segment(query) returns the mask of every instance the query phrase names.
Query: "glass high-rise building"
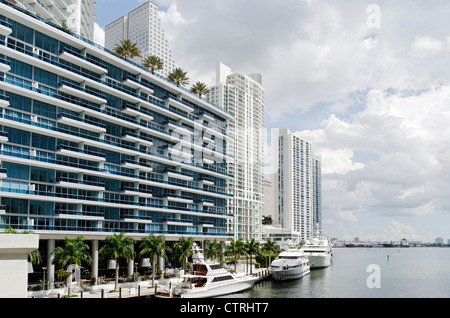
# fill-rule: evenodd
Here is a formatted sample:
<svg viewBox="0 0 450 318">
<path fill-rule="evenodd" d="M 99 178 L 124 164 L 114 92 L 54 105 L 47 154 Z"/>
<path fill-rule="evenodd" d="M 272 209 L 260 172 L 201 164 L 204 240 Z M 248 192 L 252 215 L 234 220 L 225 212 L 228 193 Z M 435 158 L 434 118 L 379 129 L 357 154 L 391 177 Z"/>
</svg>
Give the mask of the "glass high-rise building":
<svg viewBox="0 0 450 318">
<path fill-rule="evenodd" d="M 262 83 L 262 79 L 260 74 L 245 75 L 237 72 L 233 72 L 229 67 L 219 62 L 216 69 L 216 85 L 212 87 L 208 99 L 233 115 L 233 119 L 228 122 L 227 131 L 231 137 L 229 150 L 235 159 L 228 164 L 228 173 L 236 177 L 228 181 L 227 186 L 234 198 L 229 200 L 228 207 L 229 213 L 234 215 L 234 222 L 229 224 L 231 230 L 237 238 L 262 240 L 262 215 L 263 207 L 262 200 L 263 192 L 264 158 L 264 90 Z"/>
<path fill-rule="evenodd" d="M 105 27 L 105 47 L 111 50 L 122 40 L 128 39 L 138 47 L 141 53 L 141 57 L 136 57 L 132 60 L 140 65 L 143 58 L 154 55 L 162 59 L 164 62 L 163 70 L 155 72 L 166 77 L 175 67 L 175 62 L 172 56 L 172 53 L 158 14 L 158 7 L 153 3 L 148 1 L 130 12 L 128 14 L 112 22 Z"/>
<path fill-rule="evenodd" d="M 181 236 L 192 237 L 197 241 L 208 239 L 227 240 L 230 236 L 227 232 L 228 211 L 225 204 L 232 196 L 227 192 L 226 183 L 234 178 L 227 170 L 227 163 L 231 158 L 226 149 L 230 139 L 226 133 L 226 122 L 233 118 L 229 113 L 184 89 L 113 53 L 6 1 L 0 0 L 0 230 L 9 226 L 19 231 L 27 230 L 40 235 L 42 253 L 48 253 L 67 236 L 74 237 L 80 235 L 90 244 L 94 259 L 92 270 L 94 278 L 105 265 L 98 261 L 98 251 L 107 236 L 123 231 L 137 240 L 151 233 L 165 236 L 167 241 L 177 241 Z M 48 257 L 48 276 L 53 278 L 54 268 Z"/>
</svg>

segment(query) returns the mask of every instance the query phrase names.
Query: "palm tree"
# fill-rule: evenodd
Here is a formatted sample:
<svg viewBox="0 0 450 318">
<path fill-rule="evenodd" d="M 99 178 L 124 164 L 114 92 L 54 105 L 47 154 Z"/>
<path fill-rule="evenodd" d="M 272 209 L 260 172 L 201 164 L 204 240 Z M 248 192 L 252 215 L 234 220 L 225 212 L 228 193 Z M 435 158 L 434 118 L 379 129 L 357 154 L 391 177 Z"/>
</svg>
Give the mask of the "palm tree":
<svg viewBox="0 0 450 318">
<path fill-rule="evenodd" d="M 152 260 L 153 273 L 152 276 L 152 285 L 154 285 L 154 282 L 156 270 L 156 256 L 161 256 L 167 259 L 167 255 L 166 252 L 171 250 L 165 243 L 165 236 L 154 236 L 152 232 L 151 234 L 146 237 L 142 237 L 142 242 L 140 246 L 142 249 L 140 253 L 139 252 L 139 257 L 149 256 Z"/>
<path fill-rule="evenodd" d="M 65 237 L 65 243 L 64 247 L 57 247 L 51 251 L 50 255 L 54 257 L 52 261 L 52 264 L 60 266 L 61 268 L 65 268 L 74 263 L 78 269 L 83 262 L 90 266 L 92 260 L 90 255 L 88 251 L 90 246 L 86 245 L 82 236 L 78 236 L 77 238 L 72 239 Z M 71 288 L 72 274 L 69 270 L 69 275 L 68 294 L 71 294 Z"/>
<path fill-rule="evenodd" d="M 62 268 L 60 269 L 59 270 L 55 272 L 57 276 L 58 281 L 61 282 L 62 280 L 62 279 L 66 278 L 71 274 L 63 268 Z"/>
<path fill-rule="evenodd" d="M 269 238 L 263 245 L 263 249 L 264 251 L 269 253 L 269 264 L 271 264 L 271 257 L 272 253 L 276 253 L 279 252 L 280 248 L 276 243 Z"/>
<path fill-rule="evenodd" d="M 163 67 L 164 63 L 162 59 L 154 55 L 150 56 L 148 56 L 142 60 L 141 65 L 151 70 L 154 75 L 155 70 L 159 70 L 163 69 Z"/>
<path fill-rule="evenodd" d="M 99 255 L 101 260 L 108 258 L 109 259 L 114 259 L 116 264 L 115 269 L 115 290 L 119 289 L 118 288 L 119 266 L 119 261 L 122 259 L 128 262 L 134 258 L 136 254 L 131 245 L 135 244 L 135 240 L 124 236 L 125 232 L 121 231 L 120 234 L 115 234 L 111 237 L 107 237 L 105 240 L 106 245 L 103 246 L 99 251 Z"/>
<path fill-rule="evenodd" d="M 246 242 L 244 245 L 245 249 L 247 253 L 250 257 L 250 275 L 252 275 L 252 256 L 260 251 L 260 245 L 253 237 L 251 240 Z"/>
<path fill-rule="evenodd" d="M 230 244 L 225 247 L 225 254 L 227 255 L 234 256 L 234 261 L 235 259 L 234 266 L 234 272 L 236 272 L 236 265 L 238 257 L 244 253 L 244 243 L 242 238 L 237 239 L 239 240 L 234 240 L 234 238 L 229 238 Z"/>
<path fill-rule="evenodd" d="M 212 242 L 208 240 L 205 241 L 205 244 L 208 246 L 204 249 L 204 253 L 206 257 L 211 259 L 212 261 L 215 257 L 216 258 L 219 260 L 221 260 L 223 256 L 223 251 L 222 246 L 220 243 L 219 244 L 215 238 L 213 242 Z"/>
<path fill-rule="evenodd" d="M 34 250 L 28 254 L 28 262 L 34 265 L 38 265 L 42 263 L 42 256 L 39 250 Z"/>
<path fill-rule="evenodd" d="M 210 91 L 210 90 L 205 83 L 201 82 L 197 82 L 191 87 L 191 91 L 196 94 L 198 94 L 200 98 L 204 95 L 208 94 Z"/>
<path fill-rule="evenodd" d="M 184 71 L 180 68 L 176 68 L 170 73 L 169 73 L 167 78 L 168 80 L 173 82 L 179 86 L 181 85 L 184 86 L 189 84 L 189 79 L 187 76 L 187 72 Z"/>
<path fill-rule="evenodd" d="M 127 39 L 128 40 L 122 40 L 121 39 L 120 44 L 115 44 L 115 46 L 113 49 L 114 52 L 122 56 L 127 60 L 130 58 L 137 57 L 141 57 L 140 52 L 137 46 L 136 47 L 136 43 L 132 43 L 131 40 Z"/>
<path fill-rule="evenodd" d="M 179 242 L 175 243 L 173 249 L 174 247 L 174 252 L 178 257 L 179 261 L 183 261 L 183 269 L 186 274 L 187 258 L 193 255 L 193 249 L 192 251 L 194 240 L 192 237 L 187 238 L 181 237 L 180 236 Z"/>
</svg>

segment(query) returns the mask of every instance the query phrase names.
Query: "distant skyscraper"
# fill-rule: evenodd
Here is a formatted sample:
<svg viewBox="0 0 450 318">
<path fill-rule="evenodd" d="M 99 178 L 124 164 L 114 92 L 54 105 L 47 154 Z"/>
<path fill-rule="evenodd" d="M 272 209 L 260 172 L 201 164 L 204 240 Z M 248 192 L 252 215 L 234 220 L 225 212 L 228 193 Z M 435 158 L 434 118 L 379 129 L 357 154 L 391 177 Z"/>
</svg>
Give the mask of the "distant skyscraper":
<svg viewBox="0 0 450 318">
<path fill-rule="evenodd" d="M 95 1 L 96 0 L 47 0 L 43 1 L 37 0 L 10 0 L 10 2 L 60 26 L 65 26 L 73 32 L 87 39 L 92 41 L 94 36 Z"/>
<path fill-rule="evenodd" d="M 153 55 L 157 56 L 164 61 L 164 66 L 163 70 L 156 72 L 166 77 L 175 67 L 175 62 L 172 56 L 165 33 L 162 27 L 161 21 L 158 15 L 158 6 L 149 1 L 129 12 L 128 15 L 120 18 L 109 24 L 105 28 L 105 48 L 112 50 L 116 44 L 122 40 L 129 39 L 132 43 L 136 43 L 141 53 L 141 58 L 137 57 L 132 60 L 140 65 L 142 59 L 148 56 Z"/>
<path fill-rule="evenodd" d="M 314 155 L 312 159 L 313 169 L 312 168 L 313 178 L 313 224 L 316 230 L 320 230 L 322 226 L 322 214 L 321 181 L 321 157 Z"/>
<path fill-rule="evenodd" d="M 263 180 L 263 211 L 262 213 L 264 217 L 272 217 L 272 211 L 273 207 L 272 198 L 272 179 L 269 177 L 264 177 Z"/>
<path fill-rule="evenodd" d="M 272 196 L 273 204 L 273 226 L 264 227 L 265 238 L 270 238 L 280 243 L 288 240 L 299 241 L 303 241 L 309 239 L 313 236 L 314 222 L 320 223 L 320 162 L 318 157 L 313 157 L 313 150 L 312 143 L 306 138 L 297 133 L 293 133 L 286 129 L 281 129 L 272 136 L 273 151 L 272 152 L 272 165 L 278 169 L 272 178 L 273 188 Z M 317 211 L 316 218 L 313 214 Z"/>
<path fill-rule="evenodd" d="M 228 121 L 227 132 L 233 138 L 227 148 L 228 152 L 235 157 L 233 162 L 227 164 L 228 173 L 234 176 L 234 180 L 228 180 L 227 188 L 235 197 L 228 203 L 228 212 L 234 215 L 234 229 L 229 229 L 234 232 L 236 238 L 262 240 L 262 203 L 264 160 L 264 91 L 260 74 L 252 74 L 247 76 L 233 71 L 224 64 L 218 62 L 216 72 L 216 85 L 212 87 L 209 96 L 210 101 L 222 108 L 234 116 L 234 120 Z"/>
</svg>

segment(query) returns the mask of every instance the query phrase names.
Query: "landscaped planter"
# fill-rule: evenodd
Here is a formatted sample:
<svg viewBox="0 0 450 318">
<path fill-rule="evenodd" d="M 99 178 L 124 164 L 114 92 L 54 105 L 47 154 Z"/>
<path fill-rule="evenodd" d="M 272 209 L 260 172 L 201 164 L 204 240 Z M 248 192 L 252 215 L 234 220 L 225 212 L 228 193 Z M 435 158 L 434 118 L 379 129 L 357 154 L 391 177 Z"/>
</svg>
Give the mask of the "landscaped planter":
<svg viewBox="0 0 450 318">
<path fill-rule="evenodd" d="M 27 298 L 28 268 L 28 254 L 37 249 L 39 245 L 39 235 L 33 234 L 0 234 L 0 298 Z"/>
</svg>

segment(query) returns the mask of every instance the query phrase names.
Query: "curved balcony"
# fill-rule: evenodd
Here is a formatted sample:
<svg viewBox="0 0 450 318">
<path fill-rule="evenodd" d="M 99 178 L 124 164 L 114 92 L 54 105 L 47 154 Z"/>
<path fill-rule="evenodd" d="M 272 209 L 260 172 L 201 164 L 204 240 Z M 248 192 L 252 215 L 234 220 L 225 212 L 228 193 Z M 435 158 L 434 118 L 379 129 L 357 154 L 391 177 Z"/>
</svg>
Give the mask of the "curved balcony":
<svg viewBox="0 0 450 318">
<path fill-rule="evenodd" d="M 86 69 L 94 72 L 98 74 L 102 74 L 107 73 L 107 67 L 103 64 L 98 63 L 98 62 L 91 59 L 85 57 L 78 53 L 73 51 L 66 47 L 65 47 L 60 50 L 59 58 L 66 61 L 82 67 Z"/>
<path fill-rule="evenodd" d="M 4 21 L 0 20 L 0 35 L 7 37 L 8 36 L 12 33 L 12 26 L 11 24 Z"/>
<path fill-rule="evenodd" d="M 107 103 L 106 96 L 103 95 L 87 89 L 82 88 L 67 81 L 61 81 L 58 86 L 58 91 L 61 92 L 92 102 L 98 104 L 105 104 Z"/>
<path fill-rule="evenodd" d="M 65 124 L 83 129 L 94 132 L 99 133 L 107 132 L 106 131 L 106 126 L 102 124 L 98 123 L 91 122 L 87 120 L 71 115 L 64 113 L 60 113 L 57 117 L 57 122 L 60 123 Z"/>
<path fill-rule="evenodd" d="M 151 191 L 138 188 L 127 187 L 123 187 L 120 192 L 121 194 L 133 196 L 137 196 L 145 198 L 152 198 L 153 196 Z"/>
<path fill-rule="evenodd" d="M 122 84 L 136 90 L 136 89 L 140 89 L 140 91 L 148 95 L 153 95 L 154 92 L 155 91 L 150 88 L 144 85 L 139 81 L 138 81 L 132 77 L 128 76 L 125 76 L 123 79 Z"/>
<path fill-rule="evenodd" d="M 7 176 L 7 169 L 3 168 L 0 168 L 0 179 L 6 178 Z"/>
<path fill-rule="evenodd" d="M 191 113 L 194 112 L 194 108 L 186 104 L 181 101 L 175 99 L 171 97 L 168 97 L 163 101 L 174 107 L 187 113 Z"/>
<path fill-rule="evenodd" d="M 56 179 L 55 186 L 57 186 L 69 188 L 81 189 L 93 191 L 105 191 L 105 185 L 102 183 L 86 181 L 63 177 L 60 177 Z"/>
<path fill-rule="evenodd" d="M 0 108 L 5 108 L 9 106 L 10 105 L 9 101 L 9 97 L 5 95 L 0 95 Z"/>
<path fill-rule="evenodd" d="M 141 163 L 137 161 L 129 160 L 122 160 L 121 165 L 123 167 L 130 169 L 138 169 L 142 171 L 148 172 L 152 172 L 153 170 L 152 166 L 150 165 Z"/>
<path fill-rule="evenodd" d="M 60 145 L 57 149 L 56 153 L 61 155 L 75 157 L 81 159 L 97 162 L 107 161 L 105 155 L 101 153 L 97 153 L 76 148 L 64 145 Z"/>
<path fill-rule="evenodd" d="M 0 131 L 0 144 L 5 143 L 9 141 L 8 137 L 8 133 L 3 131 Z"/>
<path fill-rule="evenodd" d="M 0 59 L 0 73 L 6 73 L 10 71 L 11 70 L 10 63 L 7 59 L 1 58 Z"/>
<path fill-rule="evenodd" d="M 139 117 L 147 121 L 153 121 L 153 116 L 144 110 L 143 109 L 139 109 L 135 106 L 128 103 L 126 103 L 122 108 L 122 112 L 128 115 L 136 117 Z"/>
<path fill-rule="evenodd" d="M 76 211 L 70 210 L 56 210 L 55 213 L 55 217 L 63 219 L 92 220 L 101 221 L 105 220 L 103 213 L 93 212 Z"/>
<path fill-rule="evenodd" d="M 127 141 L 134 143 L 138 143 L 142 145 L 149 146 L 153 146 L 153 141 L 137 134 L 136 134 L 129 132 L 125 132 L 127 133 L 123 133 L 121 139 Z"/>
</svg>

